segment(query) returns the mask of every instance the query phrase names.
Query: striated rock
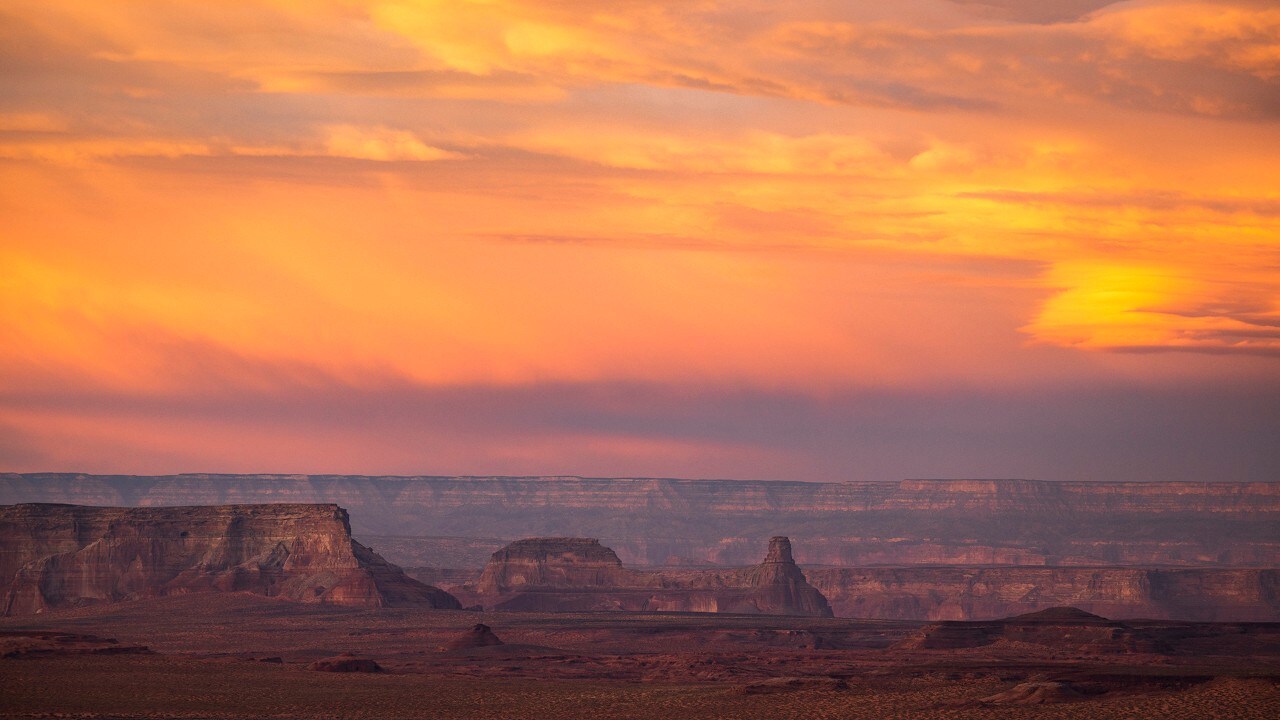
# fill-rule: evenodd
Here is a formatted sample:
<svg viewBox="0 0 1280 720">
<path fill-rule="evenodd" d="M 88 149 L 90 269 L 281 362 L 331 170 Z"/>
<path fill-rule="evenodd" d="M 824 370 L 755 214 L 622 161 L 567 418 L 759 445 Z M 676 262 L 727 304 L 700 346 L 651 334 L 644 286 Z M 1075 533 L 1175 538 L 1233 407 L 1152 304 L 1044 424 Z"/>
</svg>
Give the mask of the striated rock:
<svg viewBox="0 0 1280 720">
<path fill-rule="evenodd" d="M 749 587 L 753 590 L 744 602 L 760 614 L 787 614 L 817 616 L 832 616 L 832 611 L 826 598 L 810 584 L 793 559 L 790 540 L 786 537 L 776 536 L 771 538 L 765 561 L 751 570 L 748 576 Z M 730 608 L 730 612 L 743 612 L 741 602 Z"/>
<path fill-rule="evenodd" d="M 554 612 L 617 610 L 683 612 L 722 612 L 756 614 L 831 616 L 832 612 L 824 596 L 808 582 L 793 559 L 788 538 L 772 537 L 765 562 L 750 568 L 723 570 L 641 571 L 624 568 L 614 552 L 594 539 L 570 538 L 535 538 L 518 541 L 494 553 L 476 585 L 465 588 L 467 596 L 474 596 L 495 609 Z"/>
<path fill-rule="evenodd" d="M 515 588 L 530 586 L 575 587 L 624 586 L 626 574 L 618 557 L 611 549 L 602 545 L 598 539 L 555 537 L 524 539 L 511 543 L 492 555 L 476 587 L 477 592 L 484 594 L 501 594 Z"/>
<path fill-rule="evenodd" d="M 503 645 L 503 641 L 495 634 L 489 626 L 481 623 L 475 625 L 468 631 L 453 639 L 445 645 L 445 650 L 462 650 Z"/>
<path fill-rule="evenodd" d="M 1274 621 L 1280 619 L 1280 571 L 1271 569 L 1080 567 L 876 567 L 868 568 L 807 568 L 806 577 L 827 597 L 838 617 L 916 620 L 979 620 L 999 618 L 1056 606 L 1069 605 L 1111 617 L 1193 620 L 1198 621 Z"/>
<path fill-rule="evenodd" d="M 760 541 L 781 530 L 798 542 L 800 564 L 852 566 L 919 564 L 978 565 L 1078 565 L 1275 567 L 1280 548 L 1280 483 L 1178 482 L 1093 483 L 1020 480 L 920 480 L 832 483 L 559 477 L 378 477 L 335 475 L 221 475 L 120 476 L 46 474 L 0 474 L 0 502 L 69 502 L 100 505 L 179 505 L 257 502 L 338 503 L 355 513 L 357 537 L 369 539 L 399 564 L 462 567 L 483 559 L 507 539 L 543 535 L 600 537 L 628 566 L 665 564 L 743 566 L 756 561 Z"/>
<path fill-rule="evenodd" d="M 336 505 L 236 505 L 207 507 L 113 508 L 34 504 L 0 507 L 0 586 L 5 614 L 33 613 L 47 609 L 184 593 L 242 591 L 306 602 L 375 607 L 404 606 L 458 608 L 457 600 L 442 590 L 417 582 L 351 537 L 347 512 Z"/>
<path fill-rule="evenodd" d="M 355 511 L 357 536 L 376 545 L 385 557 L 403 564 L 477 570 L 511 538 L 545 535 L 598 537 L 628 567 L 742 567 L 758 561 L 761 542 L 780 531 L 796 541 L 796 558 L 839 616 L 902 619 L 991 619 L 1056 605 L 1073 605 L 1111 617 L 1239 621 L 1280 621 L 1280 483 L 1177 482 L 1104 483 L 1015 480 L 912 480 L 893 482 L 811 483 L 567 477 L 379 477 L 328 475 L 179 475 L 150 477 L 67 474 L 0 474 L 0 502 L 52 501 L 149 506 L 241 502 L 336 502 Z M 648 599 L 652 609 L 720 609 L 716 594 L 668 593 L 658 586 Z M 663 569 L 677 586 L 716 590 L 714 580 Z M 461 585 L 468 574 L 459 569 L 451 577 L 423 575 L 429 583 Z M 612 572 L 609 562 L 571 572 Z M 731 569 L 719 584 L 736 584 Z M 627 608 L 641 601 L 617 598 Z"/>
</svg>

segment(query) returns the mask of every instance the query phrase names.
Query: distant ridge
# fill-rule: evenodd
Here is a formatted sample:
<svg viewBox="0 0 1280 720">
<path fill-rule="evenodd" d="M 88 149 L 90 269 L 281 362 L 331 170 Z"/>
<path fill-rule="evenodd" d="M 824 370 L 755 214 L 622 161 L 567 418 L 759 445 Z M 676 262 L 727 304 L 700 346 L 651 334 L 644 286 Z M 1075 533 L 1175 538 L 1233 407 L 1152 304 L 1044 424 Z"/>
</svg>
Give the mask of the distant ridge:
<svg viewBox="0 0 1280 720">
<path fill-rule="evenodd" d="M 795 540 L 799 564 L 839 567 L 956 566 L 1275 568 L 1280 564 L 1280 482 L 1098 482 L 972 479 L 826 482 L 699 480 L 641 478 L 315 475 L 279 474 L 94 475 L 79 473 L 0 474 L 0 503 L 59 502 L 103 506 L 167 506 L 281 502 L 336 503 L 351 511 L 353 534 L 402 566 L 480 567 L 492 552 L 518 538 L 555 536 L 600 538 L 628 566 L 669 565 L 739 567 L 757 563 L 760 545 L 777 533 Z"/>
</svg>

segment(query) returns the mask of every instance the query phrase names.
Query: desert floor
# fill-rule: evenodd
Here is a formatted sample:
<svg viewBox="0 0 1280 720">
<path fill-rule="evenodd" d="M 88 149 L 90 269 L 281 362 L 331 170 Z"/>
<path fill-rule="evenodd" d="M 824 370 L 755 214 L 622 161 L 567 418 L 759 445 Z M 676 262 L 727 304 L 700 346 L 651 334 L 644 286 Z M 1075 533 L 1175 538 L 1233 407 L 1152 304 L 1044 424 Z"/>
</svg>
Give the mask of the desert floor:
<svg viewBox="0 0 1280 720">
<path fill-rule="evenodd" d="M 857 718 L 1280 718 L 1280 625 L 1148 625 L 1170 641 L 1167 653 L 1137 654 L 1008 642 L 955 650 L 909 649 L 920 623 L 744 616 L 598 613 L 566 615 L 414 610 L 369 610 L 302 605 L 244 595 L 192 595 L 0 619 L 0 717 L 37 718 Z M 344 653 L 375 660 L 384 670 L 378 673 L 330 673 L 307 669 L 312 662 Z M 507 644 L 490 647 L 441 649 L 477 623 L 486 623 Z"/>
</svg>

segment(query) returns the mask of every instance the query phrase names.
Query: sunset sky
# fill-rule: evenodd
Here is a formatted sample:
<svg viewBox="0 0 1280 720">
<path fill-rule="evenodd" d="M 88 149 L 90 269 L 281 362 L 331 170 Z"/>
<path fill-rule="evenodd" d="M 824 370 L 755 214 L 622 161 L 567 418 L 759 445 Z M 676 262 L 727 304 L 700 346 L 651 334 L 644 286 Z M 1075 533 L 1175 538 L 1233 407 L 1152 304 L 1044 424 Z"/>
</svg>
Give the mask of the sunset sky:
<svg viewBox="0 0 1280 720">
<path fill-rule="evenodd" d="M 1218 2 L 1067 0 L 730 1 L 434 0 L 238 0 L 229 3 L 5 0 L 0 18 L 0 470 L 155 473 L 220 471 L 394 474 L 562 474 L 828 480 L 1020 476 L 1052 480 L 1280 480 L 1280 5 L 1272 0 Z"/>
</svg>

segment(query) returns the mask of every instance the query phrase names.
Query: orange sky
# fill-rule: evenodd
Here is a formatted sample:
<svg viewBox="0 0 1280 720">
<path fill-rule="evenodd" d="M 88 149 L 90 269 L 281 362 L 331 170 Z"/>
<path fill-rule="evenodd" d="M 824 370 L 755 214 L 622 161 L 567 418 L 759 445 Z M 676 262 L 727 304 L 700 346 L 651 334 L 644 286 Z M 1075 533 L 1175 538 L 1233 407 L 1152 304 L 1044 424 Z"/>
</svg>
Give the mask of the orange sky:
<svg viewBox="0 0 1280 720">
<path fill-rule="evenodd" d="M 1280 359 L 1280 9 L 1272 2 L 1045 0 L 818 2 L 426 0 L 189 3 L 10 0 L 0 15 L 0 469 L 147 472 L 238 470 L 428 473 L 588 473 L 837 479 L 966 474 L 1119 479 L 1222 472 L 1225 479 L 1276 479 Z M 1132 428 L 1160 407 L 1162 430 Z M 1071 444 L 1102 453 L 1086 463 Z"/>
</svg>

